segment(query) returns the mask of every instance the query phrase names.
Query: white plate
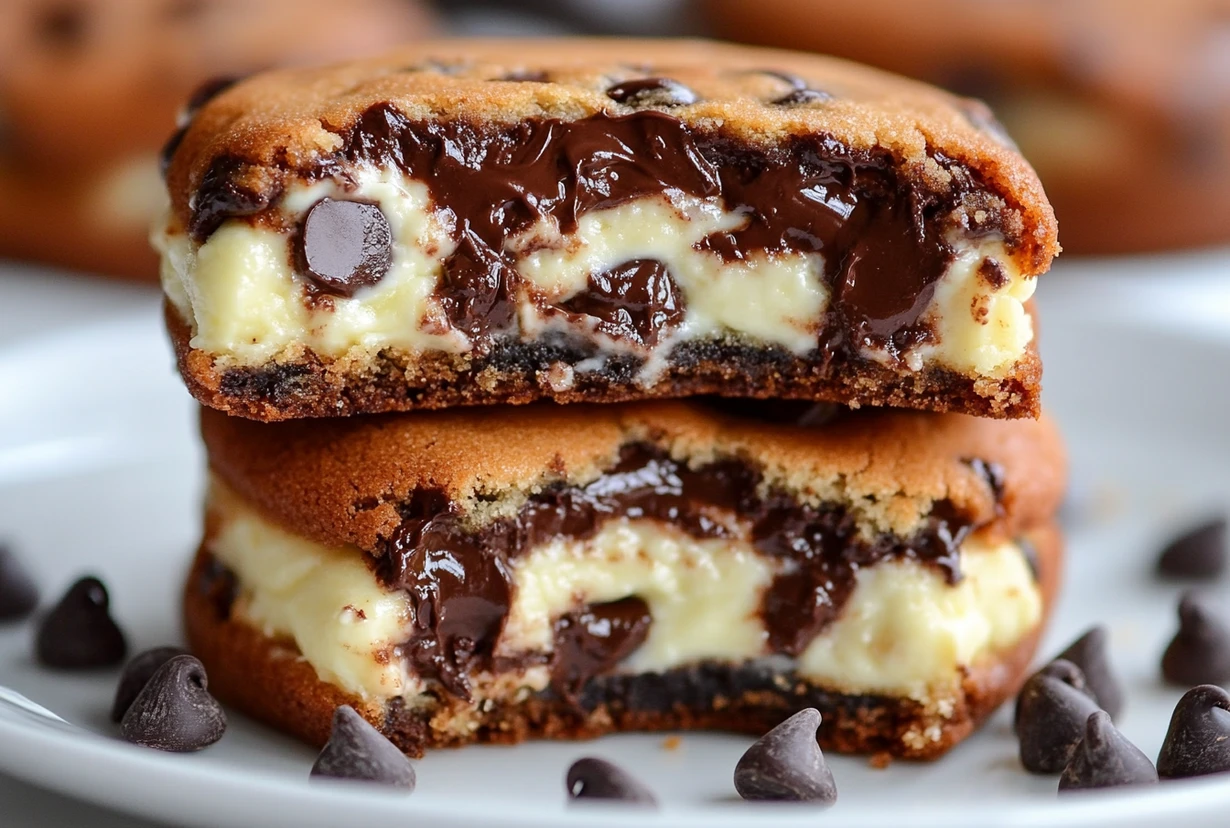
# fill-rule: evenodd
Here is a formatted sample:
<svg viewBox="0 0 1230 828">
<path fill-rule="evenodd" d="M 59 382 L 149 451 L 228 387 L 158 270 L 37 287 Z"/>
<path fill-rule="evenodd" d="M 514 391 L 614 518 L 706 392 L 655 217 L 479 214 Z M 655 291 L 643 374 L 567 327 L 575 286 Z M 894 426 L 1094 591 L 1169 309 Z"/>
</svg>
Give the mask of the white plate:
<svg viewBox="0 0 1230 828">
<path fill-rule="evenodd" d="M 123 744 L 107 720 L 116 673 L 48 673 L 31 662 L 29 625 L 0 626 L 0 681 L 73 724 L 68 725 L 0 703 L 0 770 L 36 784 L 119 809 L 177 823 L 244 826 L 374 824 L 453 826 L 627 825 L 627 812 L 566 806 L 562 778 L 568 763 L 585 753 L 607 757 L 633 770 L 659 793 L 664 807 L 655 815 L 637 813 L 636 822 L 697 826 L 855 825 L 984 826 L 993 824 L 1146 826 L 1169 818 L 1191 824 L 1222 824 L 1230 802 L 1230 778 L 1166 784 L 1154 790 L 1056 799 L 1056 778 L 1031 776 L 1021 771 L 1005 711 L 939 763 L 871 769 L 864 759 L 830 756 L 840 792 L 838 805 L 821 816 L 808 807 L 756 807 L 735 801 L 730 774 L 748 738 L 717 734 L 684 734 L 677 750 L 666 750 L 662 735 L 627 735 L 584 744 L 534 744 L 434 752 L 418 764 L 419 788 L 411 797 L 307 784 L 313 751 L 237 715 L 222 742 L 196 755 L 167 755 Z M 1114 659 L 1130 691 L 1122 728 L 1145 752 L 1155 756 L 1179 692 L 1159 683 L 1157 659 L 1172 631 L 1176 588 L 1155 583 L 1149 569 L 1160 540 L 1188 519 L 1230 506 L 1230 388 L 1230 256 L 1213 255 L 1062 267 L 1046 278 L 1042 294 L 1048 403 L 1066 428 L 1083 505 L 1070 525 L 1069 579 L 1044 648 L 1051 653 L 1094 621 L 1111 625 Z M 97 572 L 111 589 L 115 614 L 131 636 L 133 650 L 180 640 L 175 602 L 183 571 L 197 540 L 201 466 L 190 401 L 175 378 L 152 298 L 138 295 L 93 325 L 0 348 L 0 531 L 31 564 L 51 601 L 79 574 Z"/>
</svg>

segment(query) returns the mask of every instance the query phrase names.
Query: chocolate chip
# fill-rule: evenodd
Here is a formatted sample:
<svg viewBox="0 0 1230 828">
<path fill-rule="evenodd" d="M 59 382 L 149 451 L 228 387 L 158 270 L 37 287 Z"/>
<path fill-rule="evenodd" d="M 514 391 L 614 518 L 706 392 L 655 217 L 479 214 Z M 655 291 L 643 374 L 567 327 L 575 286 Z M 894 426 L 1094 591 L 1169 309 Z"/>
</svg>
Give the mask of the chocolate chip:
<svg viewBox="0 0 1230 828">
<path fill-rule="evenodd" d="M 299 237 L 301 266 L 317 285 L 329 292 L 351 297 L 359 288 L 376 284 L 387 272 L 392 262 L 392 235 L 388 221 L 378 206 L 369 203 L 325 198 L 315 204 L 307 213 Z"/>
<path fill-rule="evenodd" d="M 181 127 L 174 132 L 167 140 L 162 147 L 159 154 L 159 168 L 161 176 L 165 180 L 172 160 L 176 151 L 177 151 L 185 136 L 187 131 L 187 127 Z"/>
<path fill-rule="evenodd" d="M 42 621 L 36 637 L 36 655 L 39 662 L 46 666 L 60 668 L 92 668 L 119 664 L 124 658 L 127 648 L 124 634 L 109 615 L 109 597 L 105 587 L 96 577 L 83 577 L 71 586 L 60 601 Z"/>
<path fill-rule="evenodd" d="M 310 772 L 310 777 L 371 782 L 405 789 L 407 793 L 414 790 L 416 783 L 415 770 L 407 756 L 348 704 L 335 708 L 330 738 L 318 756 Z"/>
<path fill-rule="evenodd" d="M 1158 780 L 1158 774 L 1149 758 L 1118 731 L 1106 711 L 1096 711 L 1086 720 L 1084 736 L 1075 749 L 1059 780 L 1059 791 L 1104 788 L 1132 785 L 1155 784 Z"/>
<path fill-rule="evenodd" d="M 173 657 L 187 654 L 183 648 L 172 646 L 163 646 L 144 651 L 131 659 L 125 667 L 118 684 L 111 712 L 111 721 L 119 723 L 134 701 L 160 667 Z"/>
<path fill-rule="evenodd" d="M 814 708 L 807 708 L 795 714 L 771 730 L 752 745 L 739 760 L 734 773 L 734 786 L 742 799 L 830 803 L 836 802 L 837 791 L 833 777 L 817 741 L 817 733 L 822 715 Z"/>
<path fill-rule="evenodd" d="M 547 83 L 551 81 L 549 75 L 545 70 L 515 70 L 507 73 L 498 78 L 499 81 L 514 82 Z"/>
<path fill-rule="evenodd" d="M 1001 503 L 1004 497 L 1006 484 L 1006 472 L 1001 464 L 979 458 L 964 458 L 963 462 L 967 465 L 981 478 L 985 481 L 997 504 Z"/>
<path fill-rule="evenodd" d="M 0 621 L 20 619 L 27 616 L 38 606 L 39 590 L 33 578 L 8 546 L 0 544 Z"/>
<path fill-rule="evenodd" d="M 785 106 L 800 105 L 825 101 L 832 99 L 832 95 L 826 92 L 810 88 L 794 90 L 787 94 L 770 102 L 776 105 Z"/>
<path fill-rule="evenodd" d="M 1026 770 L 1034 773 L 1051 774 L 1063 772 L 1083 735 L 1088 718 L 1100 708 L 1087 693 L 1083 673 L 1071 662 L 1056 660 L 1028 680 L 1019 695 L 1017 729 L 1020 759 Z"/>
<path fill-rule="evenodd" d="M 566 787 L 569 798 L 573 800 L 587 799 L 612 800 L 649 806 L 657 806 L 657 800 L 651 791 L 616 765 L 598 758 L 588 757 L 577 760 L 571 765 L 566 774 Z"/>
<path fill-rule="evenodd" d="M 1163 779 L 1193 777 L 1230 771 L 1230 694 L 1220 687 L 1213 685 L 1203 685 L 1192 688 L 1184 694 L 1173 711 L 1169 727 L 1157 760 L 1157 773 Z"/>
<path fill-rule="evenodd" d="M 660 77 L 651 77 L 625 81 L 609 87 L 606 91 L 607 96 L 619 103 L 635 107 L 672 107 L 689 105 L 697 102 L 698 98 L 694 91 L 677 81 Z"/>
<path fill-rule="evenodd" d="M 128 709 L 121 722 L 121 733 L 127 741 L 155 749 L 172 752 L 190 752 L 199 750 L 215 743 L 224 735 L 227 725 L 226 716 L 220 705 L 207 691 L 208 682 L 204 666 L 192 655 L 178 655 L 169 659 L 157 669 Z"/>
<path fill-rule="evenodd" d="M 596 329 L 614 338 L 627 340 L 651 348 L 668 332 L 683 320 L 685 306 L 683 296 L 664 262 L 651 259 L 633 259 L 602 272 L 589 275 L 587 289 L 561 304 L 560 307 L 573 314 L 596 319 Z"/>
<path fill-rule="evenodd" d="M 1227 521 L 1223 518 L 1218 518 L 1189 529 L 1168 543 L 1159 555 L 1157 562 L 1157 571 L 1161 576 L 1188 579 L 1211 579 L 1220 576 L 1226 566 L 1227 555 L 1226 548 Z"/>
<path fill-rule="evenodd" d="M 1082 672 L 1087 688 L 1100 707 L 1114 719 L 1118 719 L 1123 709 L 1124 697 L 1122 686 L 1111 669 L 1108 652 L 1108 632 L 1104 625 L 1097 625 L 1091 628 L 1066 648 L 1057 658 L 1075 664 Z"/>
<path fill-rule="evenodd" d="M 1199 684 L 1223 684 L 1230 680 L 1230 630 L 1216 612 L 1195 593 L 1188 591 L 1182 596 L 1178 609 L 1180 627 L 1163 654 L 1161 665 L 1162 673 L 1166 680 L 1177 685 L 1187 687 Z"/>
</svg>

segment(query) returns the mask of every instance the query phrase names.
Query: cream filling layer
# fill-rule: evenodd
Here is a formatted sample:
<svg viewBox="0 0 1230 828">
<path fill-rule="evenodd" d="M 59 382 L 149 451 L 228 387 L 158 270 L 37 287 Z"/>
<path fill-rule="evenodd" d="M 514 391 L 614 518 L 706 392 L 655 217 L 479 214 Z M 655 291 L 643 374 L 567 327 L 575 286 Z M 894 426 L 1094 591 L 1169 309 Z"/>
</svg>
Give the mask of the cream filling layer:
<svg viewBox="0 0 1230 828">
<path fill-rule="evenodd" d="M 766 657 L 766 632 L 757 612 L 763 592 L 782 565 L 739 540 L 698 540 L 654 521 L 612 520 L 587 542 L 556 540 L 514 561 L 514 599 L 496 652 L 506 655 L 551 650 L 553 619 L 582 605 L 638 596 L 648 604 L 653 620 L 648 637 L 620 668 L 633 672 L 662 671 L 708 659 L 738 662 Z M 926 697 L 957 685 L 963 668 L 1010 647 L 1035 628 L 1043 616 L 1042 597 L 1020 548 L 1014 543 L 988 544 L 974 535 L 960 551 L 961 582 L 952 586 L 934 569 L 907 561 L 888 561 L 862 571 L 840 618 L 824 630 L 790 666 L 801 676 L 838 691 Z M 271 523 L 216 481 L 211 487 L 210 510 L 216 529 L 208 549 L 236 575 L 241 590 L 234 611 L 267 635 L 291 638 L 320 678 L 364 698 L 416 697 L 424 688 L 397 650 L 409 638 L 414 614 L 405 593 L 380 586 L 357 548 L 331 548 L 296 536 Z M 539 690 L 550 682 L 546 667 L 528 667 L 514 685 Z M 477 677 L 476 696 L 483 699 L 485 686 L 507 693 L 505 677 Z"/>
<path fill-rule="evenodd" d="M 288 225 L 295 225 L 315 202 L 324 197 L 359 199 L 378 204 L 390 222 L 393 240 L 392 267 L 378 284 L 323 304 L 306 301 L 305 281 L 293 271 L 290 234 L 237 219 L 226 222 L 198 247 L 168 214 L 155 228 L 152 241 L 161 253 L 164 291 L 192 328 L 192 347 L 214 354 L 223 364 L 254 365 L 308 348 L 325 357 L 358 357 L 384 348 L 464 354 L 474 347 L 465 335 L 440 323 L 445 317 L 433 294 L 444 262 L 455 249 L 451 212 L 434 209 L 426 186 L 391 169 L 358 169 L 355 186 L 344 189 L 332 180 L 290 187 L 280 206 Z M 682 341 L 732 337 L 760 345 L 775 345 L 801 355 L 817 346 L 820 321 L 830 302 L 821 254 L 759 254 L 731 264 L 694 245 L 712 233 L 741 227 L 747 218 L 712 199 L 693 198 L 676 192 L 642 199 L 582 215 L 574 232 L 564 236 L 552 222 L 543 222 L 509 239 L 505 251 L 522 279 L 516 302 L 519 337 L 533 340 L 544 330 L 567 326 L 560 313 L 544 312 L 541 305 L 562 302 L 584 290 L 588 277 L 635 259 L 657 259 L 667 266 L 683 297 L 686 309 L 681 323 L 651 349 L 595 334 L 605 356 L 634 351 L 647 357 L 640 381 L 654 382 L 672 348 Z M 1001 242 L 951 240 L 957 256 L 939 283 L 927 315 L 933 318 L 940 341 L 921 349 L 906 363 L 913 371 L 934 363 L 965 373 L 1001 375 L 1020 359 L 1033 336 L 1031 321 L 1023 306 L 1036 282 L 1018 273 Z M 1007 285 L 996 288 L 978 275 L 984 258 L 998 260 L 1007 276 Z M 866 357 L 884 359 L 872 350 Z"/>
</svg>

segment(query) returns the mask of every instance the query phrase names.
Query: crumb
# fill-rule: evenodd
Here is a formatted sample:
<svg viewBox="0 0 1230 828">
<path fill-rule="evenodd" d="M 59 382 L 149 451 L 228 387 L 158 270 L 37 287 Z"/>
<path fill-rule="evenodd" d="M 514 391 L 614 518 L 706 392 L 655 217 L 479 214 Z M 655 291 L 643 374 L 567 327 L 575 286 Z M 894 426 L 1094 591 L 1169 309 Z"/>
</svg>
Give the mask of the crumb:
<svg viewBox="0 0 1230 828">
<path fill-rule="evenodd" d="M 870 756 L 868 761 L 870 766 L 877 770 L 883 770 L 889 767 L 892 762 L 892 755 L 887 752 L 878 752 Z"/>
<path fill-rule="evenodd" d="M 672 735 L 665 738 L 662 743 L 663 749 L 669 751 L 675 751 L 679 749 L 682 743 L 681 737 L 677 735 Z"/>
</svg>

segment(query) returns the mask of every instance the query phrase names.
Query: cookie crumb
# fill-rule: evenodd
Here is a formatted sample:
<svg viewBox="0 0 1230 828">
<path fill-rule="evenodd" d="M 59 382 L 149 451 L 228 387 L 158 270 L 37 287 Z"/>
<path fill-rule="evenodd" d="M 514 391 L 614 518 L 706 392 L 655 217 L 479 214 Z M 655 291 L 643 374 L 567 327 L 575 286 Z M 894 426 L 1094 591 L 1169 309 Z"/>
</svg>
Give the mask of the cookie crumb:
<svg viewBox="0 0 1230 828">
<path fill-rule="evenodd" d="M 663 739 L 662 744 L 662 749 L 669 751 L 676 751 L 682 746 L 682 740 L 680 736 L 676 735 L 672 735 Z"/>
<path fill-rule="evenodd" d="M 882 751 L 871 755 L 868 760 L 869 766 L 877 770 L 883 770 L 888 768 L 892 762 L 893 758 L 890 753 Z"/>
</svg>

